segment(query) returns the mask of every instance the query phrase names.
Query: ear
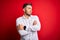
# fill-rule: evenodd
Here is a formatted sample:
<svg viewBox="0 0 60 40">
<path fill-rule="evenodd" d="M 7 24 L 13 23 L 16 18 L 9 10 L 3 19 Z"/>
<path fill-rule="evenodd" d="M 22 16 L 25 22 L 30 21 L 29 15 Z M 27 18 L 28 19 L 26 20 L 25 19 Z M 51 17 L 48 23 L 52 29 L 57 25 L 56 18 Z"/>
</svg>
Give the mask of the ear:
<svg viewBox="0 0 60 40">
<path fill-rule="evenodd" d="M 25 12 L 25 8 L 23 8 L 24 13 Z"/>
</svg>

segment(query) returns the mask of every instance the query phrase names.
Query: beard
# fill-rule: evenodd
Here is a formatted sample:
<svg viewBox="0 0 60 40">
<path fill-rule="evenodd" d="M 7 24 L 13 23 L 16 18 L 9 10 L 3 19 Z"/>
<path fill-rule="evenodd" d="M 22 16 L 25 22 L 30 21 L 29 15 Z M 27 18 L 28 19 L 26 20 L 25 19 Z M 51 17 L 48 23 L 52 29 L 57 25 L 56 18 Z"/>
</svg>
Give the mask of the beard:
<svg viewBox="0 0 60 40">
<path fill-rule="evenodd" d="M 27 16 L 31 16 L 31 14 L 25 13 Z"/>
</svg>

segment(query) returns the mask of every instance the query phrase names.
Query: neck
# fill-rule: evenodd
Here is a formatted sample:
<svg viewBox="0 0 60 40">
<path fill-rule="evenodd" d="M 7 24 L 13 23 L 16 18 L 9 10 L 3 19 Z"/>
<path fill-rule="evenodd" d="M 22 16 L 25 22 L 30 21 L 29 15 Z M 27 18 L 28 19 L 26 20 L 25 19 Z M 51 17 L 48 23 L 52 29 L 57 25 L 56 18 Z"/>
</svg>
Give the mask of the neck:
<svg viewBox="0 0 60 40">
<path fill-rule="evenodd" d="M 31 17 L 29 16 L 25 14 L 24 13 L 25 18 L 29 19 L 27 18 Z"/>
</svg>

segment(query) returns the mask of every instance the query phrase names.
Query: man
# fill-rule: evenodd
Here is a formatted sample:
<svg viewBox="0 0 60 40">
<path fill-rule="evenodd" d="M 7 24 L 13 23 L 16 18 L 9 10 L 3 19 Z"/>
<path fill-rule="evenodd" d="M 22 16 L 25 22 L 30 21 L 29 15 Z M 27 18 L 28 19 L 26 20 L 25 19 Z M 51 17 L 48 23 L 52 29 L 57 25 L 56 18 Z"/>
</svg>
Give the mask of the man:
<svg viewBox="0 0 60 40">
<path fill-rule="evenodd" d="M 19 39 L 24 40 L 38 40 L 38 36 L 37 31 L 39 31 L 41 27 L 41 24 L 40 24 L 38 16 L 34 15 L 30 15 L 32 14 L 32 4 L 28 4 L 30 3 L 26 4 L 28 3 L 24 4 L 23 7 L 24 15 L 16 19 L 16 23 L 17 29 L 19 33 L 21 36 L 21 38 Z"/>
</svg>

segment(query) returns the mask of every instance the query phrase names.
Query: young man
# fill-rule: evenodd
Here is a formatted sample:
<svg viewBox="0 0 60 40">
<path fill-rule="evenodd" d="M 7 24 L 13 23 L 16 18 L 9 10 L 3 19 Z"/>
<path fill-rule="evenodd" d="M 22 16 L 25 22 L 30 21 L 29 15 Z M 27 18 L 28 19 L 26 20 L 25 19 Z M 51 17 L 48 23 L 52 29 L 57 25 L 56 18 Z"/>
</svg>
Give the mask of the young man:
<svg viewBox="0 0 60 40">
<path fill-rule="evenodd" d="M 23 7 L 24 15 L 18 18 L 17 17 L 16 23 L 17 29 L 19 33 L 21 36 L 21 38 L 19 39 L 24 40 L 38 40 L 38 36 L 37 31 L 39 31 L 41 28 L 41 26 L 38 16 L 34 15 L 30 15 L 32 14 L 32 4 L 28 4 L 30 3 L 26 4 L 28 3 L 24 4 Z"/>
</svg>

